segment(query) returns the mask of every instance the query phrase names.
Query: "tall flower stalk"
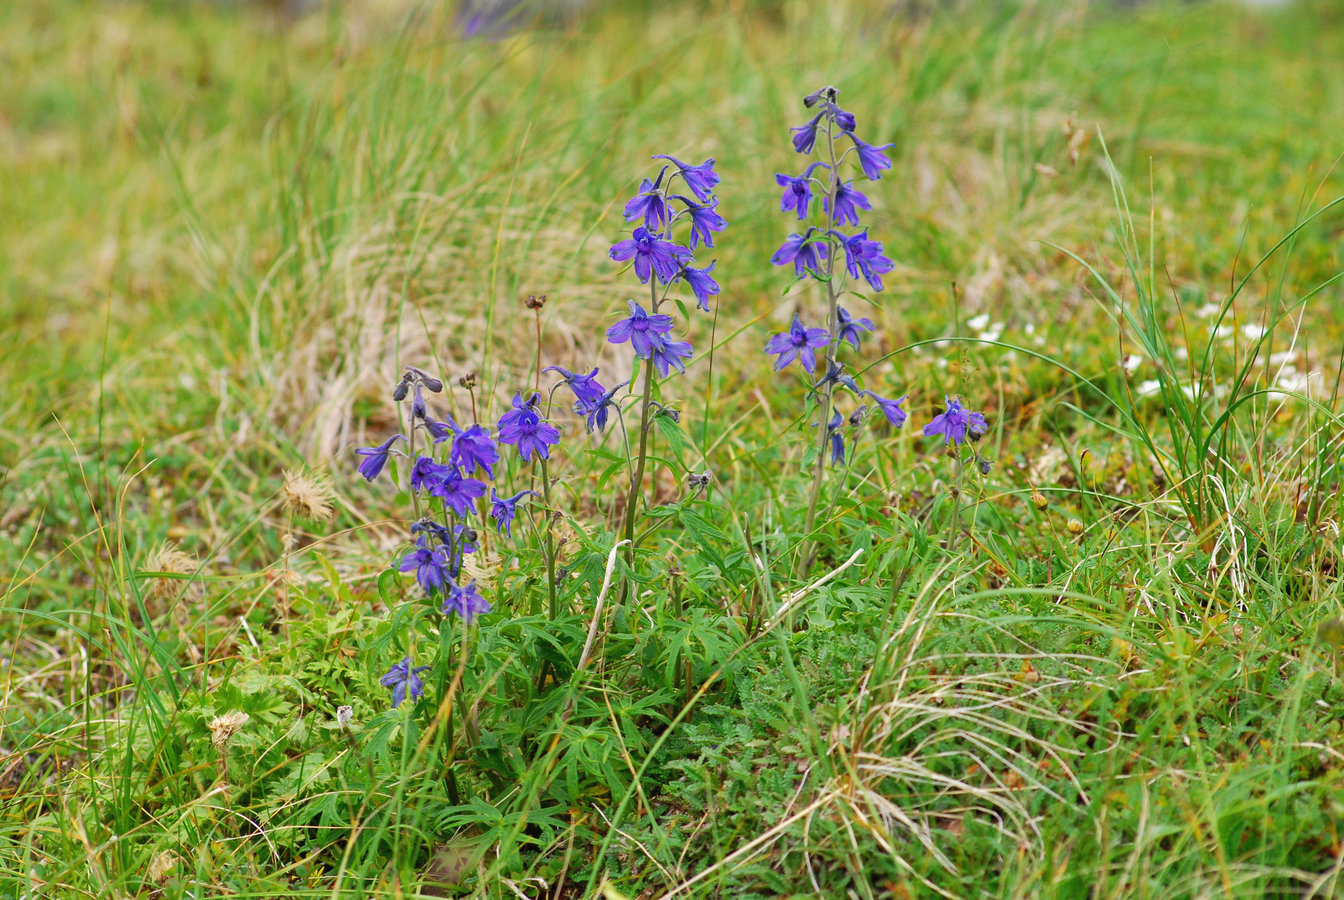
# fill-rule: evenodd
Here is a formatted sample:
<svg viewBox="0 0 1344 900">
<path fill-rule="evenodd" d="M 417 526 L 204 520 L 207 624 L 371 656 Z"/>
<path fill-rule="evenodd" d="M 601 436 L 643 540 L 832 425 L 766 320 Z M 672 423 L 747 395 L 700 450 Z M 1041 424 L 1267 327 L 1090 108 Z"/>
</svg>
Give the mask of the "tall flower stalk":
<svg viewBox="0 0 1344 900">
<path fill-rule="evenodd" d="M 804 539 L 796 567 L 800 576 L 810 567 L 816 550 L 812 536 L 817 517 L 828 455 L 833 461 L 843 456 L 843 438 L 836 421 L 835 392 L 840 386 L 848 389 L 858 400 L 867 394 L 845 373 L 839 357 L 842 342 L 859 350 L 861 333 L 873 331 L 872 320 L 853 317 L 839 302 L 846 276 L 851 281 L 863 277 L 874 291 L 882 291 L 881 275 L 894 269 L 879 242 L 868 239 L 868 229 L 848 234 L 837 229 L 846 226 L 859 227 L 859 209 L 872 210 L 870 200 L 842 176 L 842 165 L 853 155 L 866 177 L 876 181 L 890 164 L 883 153 L 892 145 L 873 147 L 855 136 L 856 117 L 837 106 L 838 90 L 828 85 L 804 97 L 805 108 L 819 110 L 809 122 L 792 129 L 794 150 L 809 155 L 815 150 L 819 133 L 824 133 L 826 160 L 811 163 L 800 176 L 778 173 L 775 182 L 784 189 L 780 211 L 795 213 L 799 222 L 821 220 L 788 238 L 772 258 L 774 265 L 792 265 L 798 278 L 812 277 L 826 285 L 826 328 L 806 329 L 796 316 L 789 332 L 774 336 L 765 349 L 778 356 L 777 371 L 797 358 L 810 376 L 815 374 L 814 350 L 824 348 L 822 378 L 810 385 L 809 394 L 816 407 L 817 434 L 812 479 L 803 529 Z M 819 211 L 813 200 L 813 187 L 820 188 L 823 196 Z M 906 415 L 900 410 L 899 422 L 888 413 L 888 419 L 898 428 Z M 856 426 L 864 417 L 857 411 L 849 418 Z M 841 139 L 848 138 L 852 145 L 839 153 Z M 819 168 L 828 171 L 824 182 L 815 174 Z M 838 269 L 836 263 L 843 252 L 844 266 Z M 898 407 L 900 400 L 886 402 Z"/>
<path fill-rule="evenodd" d="M 608 341 L 614 344 L 629 343 L 637 360 L 643 361 L 637 450 L 619 526 L 627 543 L 625 554 L 627 566 L 633 566 L 638 541 L 635 529 L 649 450 L 649 433 L 655 408 L 662 408 L 657 397 L 659 380 L 666 379 L 673 368 L 682 374 L 693 350 L 689 342 L 672 339 L 673 317 L 659 311 L 677 284 L 693 293 L 698 308 L 708 313 L 710 298 L 721 290 L 711 273 L 715 263 L 696 269 L 694 255 L 701 243 L 712 249 L 715 235 L 727 226 L 717 211 L 718 201 L 712 191 L 719 181 L 712 158 L 699 165 L 691 165 L 663 154 L 652 158 L 668 161 L 654 179 L 643 178 L 639 193 L 624 206 L 625 220 L 638 223 L 629 237 L 614 244 L 609 253 L 611 260 L 631 263 L 637 278 L 649 288 L 649 310 L 632 299 L 628 302 L 629 314 L 607 330 Z"/>
</svg>

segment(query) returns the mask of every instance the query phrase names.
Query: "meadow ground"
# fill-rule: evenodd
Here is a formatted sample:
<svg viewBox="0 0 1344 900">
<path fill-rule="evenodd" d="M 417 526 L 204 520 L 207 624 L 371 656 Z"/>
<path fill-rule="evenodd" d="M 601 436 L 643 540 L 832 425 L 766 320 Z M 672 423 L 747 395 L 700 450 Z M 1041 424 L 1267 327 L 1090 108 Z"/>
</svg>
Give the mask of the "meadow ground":
<svg viewBox="0 0 1344 900">
<path fill-rule="evenodd" d="M 1344 343 L 1344 10 L 1324 0 L 1264 11 L 1229 5 L 767 3 L 601 4 L 581 14 L 509 22 L 466 39 L 452 10 L 363 3 L 289 19 L 265 6 L 57 1 L 0 5 L 0 587 L 2 591 L 0 897 L 1087 897 L 1338 896 L 1344 859 L 1340 366 Z M 696 356 L 658 395 L 682 414 L 656 417 L 634 559 L 615 551 L 631 478 L 620 428 L 590 435 L 555 394 L 562 439 L 544 470 L 505 448 L 500 491 L 537 487 L 505 538 L 484 523 L 469 569 L 494 608 L 466 628 L 394 567 L 411 546 L 404 464 L 367 483 L 354 454 L 401 427 L 390 392 L 408 363 L 443 376 L 448 412 L 495 427 L 515 390 L 535 384 L 537 362 L 628 378 L 631 352 L 603 335 L 644 289 L 607 248 L 630 233 L 621 211 L 657 153 L 717 161 L 719 209 L 713 312 L 676 311 Z M 860 283 L 844 302 L 877 325 L 850 366 L 874 392 L 907 397 L 904 429 L 875 414 L 841 430 L 847 458 L 826 470 L 812 530 L 807 512 L 817 438 L 797 365 L 776 374 L 761 347 L 793 317 L 825 320 L 827 288 L 768 262 L 798 221 L 780 212 L 774 174 L 803 168 L 788 139 L 806 93 L 830 82 L 871 143 L 893 143 L 864 220 L 895 264 L 879 294 Z M 921 433 L 948 393 L 986 414 L 985 475 Z M 396 707 L 380 679 L 406 655 L 427 666 L 424 696 Z"/>
</svg>

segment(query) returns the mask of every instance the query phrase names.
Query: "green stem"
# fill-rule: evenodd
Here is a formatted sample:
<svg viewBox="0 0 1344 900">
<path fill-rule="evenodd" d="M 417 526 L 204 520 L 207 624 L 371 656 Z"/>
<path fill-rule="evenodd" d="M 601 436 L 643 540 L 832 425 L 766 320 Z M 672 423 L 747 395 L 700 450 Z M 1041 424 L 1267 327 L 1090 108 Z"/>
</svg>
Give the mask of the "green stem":
<svg viewBox="0 0 1344 900">
<path fill-rule="evenodd" d="M 555 555 L 554 540 L 551 527 L 554 520 L 551 504 L 551 492 L 547 458 L 541 457 L 541 468 L 543 487 L 543 496 L 546 508 L 546 518 L 544 534 L 545 549 L 544 553 L 547 569 L 547 582 L 550 618 L 554 622 L 559 616 L 559 606 L 555 570 Z M 533 609 L 534 616 L 537 611 Z"/>
<path fill-rule="evenodd" d="M 653 388 L 653 362 L 652 358 L 645 360 L 639 434 L 639 446 L 636 464 L 624 510 L 622 523 L 624 536 L 630 543 L 626 545 L 625 554 L 627 566 L 633 569 L 636 548 L 635 525 L 635 509 L 641 494 L 648 447 L 648 431 Z M 657 292 L 657 280 L 650 277 L 650 288 L 652 313 L 656 315 L 660 301 Z"/>
<path fill-rule="evenodd" d="M 960 533 L 959 523 L 960 509 L 960 500 L 963 487 L 965 466 L 958 446 L 955 459 L 956 469 L 956 482 L 952 492 L 952 512 L 949 524 L 949 533 L 947 541 L 949 551 L 955 549 Z"/>
<path fill-rule="evenodd" d="M 815 543 L 811 536 L 819 503 L 826 459 L 827 426 L 831 416 L 834 386 L 834 382 L 827 380 L 822 393 L 816 459 L 804 527 L 804 540 L 796 571 L 798 578 L 804 577 L 812 564 L 815 553 Z M 836 358 L 838 349 L 837 330 L 838 295 L 836 289 L 834 275 L 835 258 L 839 248 L 828 228 L 826 239 L 827 243 L 826 280 L 828 299 L 828 312 L 827 325 L 829 338 L 822 376 L 829 371 Z M 830 215 L 834 216 L 839 185 L 832 122 L 827 120 L 827 142 L 830 161 L 831 182 L 829 203 Z"/>
</svg>

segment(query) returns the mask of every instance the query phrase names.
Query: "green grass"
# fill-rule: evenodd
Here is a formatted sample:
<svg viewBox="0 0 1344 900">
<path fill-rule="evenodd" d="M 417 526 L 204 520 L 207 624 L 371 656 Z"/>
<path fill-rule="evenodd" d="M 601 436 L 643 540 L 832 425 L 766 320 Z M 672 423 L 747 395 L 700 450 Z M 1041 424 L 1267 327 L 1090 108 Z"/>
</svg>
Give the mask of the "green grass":
<svg viewBox="0 0 1344 900">
<path fill-rule="evenodd" d="M 1344 17 L 1326 1 L 1261 13 L 1229 5 L 977 4 L 921 16 L 875 4 L 614 4 L 492 40 L 459 40 L 450 10 L 428 7 L 413 24 L 371 2 L 290 22 L 263 10 L 65 0 L 0 8 L 0 569 L 6 666 L 0 673 L 0 897 L 403 896 L 1060 897 L 1337 896 L 1344 849 L 1340 754 L 1340 484 L 1344 143 Z M 385 572 L 403 550 L 410 501 L 357 478 L 353 453 L 396 427 L 387 395 L 407 362 L 455 379 L 475 370 L 481 421 L 493 421 L 534 374 L 535 321 L 522 298 L 544 293 L 542 361 L 624 375 L 629 357 L 602 339 L 635 283 L 606 258 L 648 154 L 718 158 L 722 214 L 717 318 L 693 316 L 691 375 L 666 383 L 683 412 L 681 454 L 657 431 L 659 501 L 632 573 L 620 562 L 593 652 L 584 654 L 615 535 L 620 442 L 587 437 L 573 416 L 551 467 L 565 538 L 560 616 L 540 615 L 547 588 L 534 512 L 520 519 L 480 629 L 408 626 L 415 585 Z M 800 308 L 813 318 L 824 297 L 766 262 L 787 233 L 772 175 L 798 166 L 787 139 L 805 93 L 829 81 L 872 140 L 896 144 L 867 222 L 897 265 L 883 293 L 849 302 L 881 327 L 864 352 L 869 387 L 910 398 L 906 429 L 866 428 L 844 470 L 827 476 L 816 533 L 801 533 L 810 482 L 798 380 L 772 375 L 760 346 Z M 918 432 L 947 392 L 987 412 L 992 473 L 962 486 L 963 533 L 949 541 L 951 462 Z M 430 680 L 418 719 L 393 710 L 378 679 L 410 642 L 456 654 Z M 285 507 L 285 470 L 330 472 L 336 517 L 312 523 Z M 714 473 L 708 500 L 682 501 L 685 468 Z M 820 548 L 807 579 L 792 574 L 807 538 Z M 233 736 L 211 721 L 236 710 L 249 717 Z M 355 708 L 349 736 L 332 719 L 342 703 Z M 154 555 L 170 539 L 190 560 Z"/>
</svg>

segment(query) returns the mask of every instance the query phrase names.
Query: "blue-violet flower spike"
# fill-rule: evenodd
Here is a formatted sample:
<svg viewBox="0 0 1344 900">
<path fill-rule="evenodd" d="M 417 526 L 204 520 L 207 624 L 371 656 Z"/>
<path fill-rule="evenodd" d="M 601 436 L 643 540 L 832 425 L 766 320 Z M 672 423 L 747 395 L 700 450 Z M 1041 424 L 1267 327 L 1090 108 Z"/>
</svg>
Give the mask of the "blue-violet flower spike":
<svg viewBox="0 0 1344 900">
<path fill-rule="evenodd" d="M 544 459 L 549 459 L 549 448 L 559 443 L 559 433 L 556 428 L 543 420 L 535 408 L 541 397 L 535 391 L 525 401 L 519 392 L 514 394 L 513 409 L 506 412 L 500 419 L 498 433 L 500 442 L 516 445 L 522 459 L 527 462 L 534 452 Z"/>
<path fill-rule="evenodd" d="M 891 169 L 891 161 L 885 156 L 884 151 L 889 149 L 895 145 L 891 143 L 880 146 L 875 146 L 867 144 L 851 132 L 846 132 L 847 136 L 851 139 L 858 154 L 861 168 L 866 176 L 871 180 L 879 180 L 883 170 Z"/>
<path fill-rule="evenodd" d="M 710 198 L 714 188 L 720 181 L 720 176 L 713 171 L 715 162 L 714 158 L 710 158 L 700 165 L 693 166 L 683 162 L 669 155 L 654 155 L 652 159 L 664 159 L 673 163 L 678 169 L 685 183 L 701 202 L 707 202 Z"/>
<path fill-rule="evenodd" d="M 430 548 L 425 537 L 421 536 L 416 543 L 416 548 L 405 555 L 398 565 L 398 570 L 402 572 L 415 571 L 417 581 L 428 596 L 443 591 L 446 585 L 451 581 L 448 560 L 442 547 Z"/>
<path fill-rule="evenodd" d="M 820 261 L 827 257 L 827 249 L 825 243 L 808 240 L 816 229 L 811 228 L 804 234 L 790 235 L 770 260 L 774 265 L 783 266 L 793 262 L 797 278 L 805 277 L 808 269 L 820 271 Z"/>
<path fill-rule="evenodd" d="M 464 586 L 454 586 L 448 593 L 442 606 L 442 611 L 445 616 L 455 612 L 469 625 L 475 616 L 490 612 L 491 605 L 479 592 L 474 581 Z"/>
<path fill-rule="evenodd" d="M 610 258 L 615 261 L 626 261 L 632 259 L 635 272 L 641 283 L 647 283 L 654 271 L 664 282 L 676 276 L 679 260 L 690 258 L 691 253 L 688 249 L 675 245 L 653 233 L 643 226 L 634 228 L 631 238 L 617 242 L 609 251 Z"/>
<path fill-rule="evenodd" d="M 905 395 L 895 400 L 889 399 L 870 391 L 865 390 L 860 394 L 870 398 L 875 402 L 889 423 L 896 428 L 902 427 L 907 419 L 907 412 L 900 406 L 906 399 Z"/>
<path fill-rule="evenodd" d="M 591 403 L 601 398 L 605 392 L 604 388 L 596 379 L 599 370 L 596 366 L 586 375 L 577 374 L 557 365 L 553 365 L 542 369 L 543 373 L 553 371 L 559 372 L 565 382 L 573 391 L 577 400 L 586 403 Z"/>
<path fill-rule="evenodd" d="M 690 248 L 693 252 L 697 247 L 702 239 L 706 247 L 714 247 L 712 233 L 724 231 L 728 224 L 717 211 L 717 198 L 704 205 L 694 204 L 686 198 L 679 195 L 676 197 L 686 205 L 686 213 L 691 217 Z"/>
<path fill-rule="evenodd" d="M 693 350 L 691 343 L 684 341 L 676 341 L 660 340 L 653 348 L 651 354 L 651 360 L 661 377 L 667 377 L 670 368 L 674 368 L 680 373 L 685 373 L 685 361 L 690 358 Z"/>
<path fill-rule="evenodd" d="M 803 154 L 810 154 L 814 147 L 817 135 L 817 126 L 825 112 L 817 114 L 814 118 L 804 125 L 791 128 L 793 134 L 792 141 L 796 151 Z"/>
<path fill-rule="evenodd" d="M 812 195 L 811 190 L 812 172 L 819 167 L 829 168 L 828 164 L 818 161 L 808 166 L 802 175 L 796 177 L 781 173 L 776 174 L 777 185 L 784 188 L 781 200 L 781 211 L 796 211 L 798 220 L 806 219 Z"/>
<path fill-rule="evenodd" d="M 492 486 L 491 491 L 491 517 L 495 519 L 499 531 L 504 533 L 511 538 L 511 524 L 517 513 L 516 506 L 524 496 L 542 496 L 536 492 L 529 490 L 522 491 L 509 498 L 500 497 Z"/>
<path fill-rule="evenodd" d="M 831 220 L 836 224 L 850 224 L 855 227 L 859 226 L 860 222 L 857 209 L 872 210 L 871 202 L 863 193 L 854 188 L 852 181 L 840 184 L 836 190 L 834 207 L 835 211 Z M 823 208 L 826 213 L 831 214 L 831 199 L 828 195 L 823 200 Z"/>
<path fill-rule="evenodd" d="M 923 435 L 928 436 L 942 436 L 945 440 L 945 445 L 959 445 L 967 439 L 968 435 L 974 437 L 984 434 L 989 427 L 982 413 L 966 410 L 957 399 L 945 397 L 946 409 L 923 428 Z"/>
<path fill-rule="evenodd" d="M 629 201 L 624 208 L 625 221 L 633 221 L 642 218 L 646 227 L 653 232 L 660 232 L 668 219 L 668 212 L 665 198 L 660 188 L 663 173 L 659 173 L 657 182 L 652 182 L 646 178 L 641 183 L 639 195 Z"/>
<path fill-rule="evenodd" d="M 671 316 L 664 314 L 648 314 L 641 305 L 631 299 L 628 303 L 631 315 L 619 321 L 608 329 L 607 334 L 608 341 L 616 344 L 630 342 L 637 356 L 648 359 L 655 343 L 672 330 L 673 322 Z"/>
<path fill-rule="evenodd" d="M 688 265 L 683 268 L 681 275 L 686 284 L 690 286 L 697 299 L 697 307 L 705 312 L 710 312 L 709 297 L 720 294 L 720 286 L 710 274 L 716 264 L 716 261 L 701 269 L 695 269 Z"/>
<path fill-rule="evenodd" d="M 766 353 L 777 354 L 778 358 L 774 366 L 775 371 L 780 371 L 796 359 L 800 360 L 803 367 L 810 375 L 815 373 L 815 360 L 814 349 L 825 347 L 830 339 L 827 330 L 823 328 L 805 329 L 795 313 L 789 331 L 775 335 L 770 339 L 765 348 Z"/>
<path fill-rule="evenodd" d="M 855 319 L 844 307 L 838 305 L 837 310 L 838 327 L 837 339 L 851 344 L 855 350 L 861 349 L 861 333 L 874 331 L 875 326 L 873 320 L 867 317 Z"/>
<path fill-rule="evenodd" d="M 458 432 L 453 442 L 449 460 L 450 464 L 461 468 L 463 472 L 472 473 L 479 467 L 490 479 L 494 478 L 493 465 L 499 461 L 499 452 L 495 441 L 491 438 L 489 430 L 478 424 L 474 424 Z"/>
<path fill-rule="evenodd" d="M 371 483 L 379 475 L 385 466 L 391 452 L 391 445 L 398 440 L 406 441 L 404 435 L 398 434 L 389 438 L 380 445 L 370 448 L 359 448 L 354 451 L 358 455 L 366 458 L 360 462 L 358 468 L 359 474 Z"/>
<path fill-rule="evenodd" d="M 428 665 L 411 668 L 411 658 L 407 657 L 401 662 L 394 664 L 388 672 L 380 678 L 380 685 L 392 688 L 393 708 L 399 706 L 404 700 L 409 690 L 410 695 L 413 700 L 418 700 L 424 693 L 423 683 L 419 673 L 430 668 Z"/>
</svg>

